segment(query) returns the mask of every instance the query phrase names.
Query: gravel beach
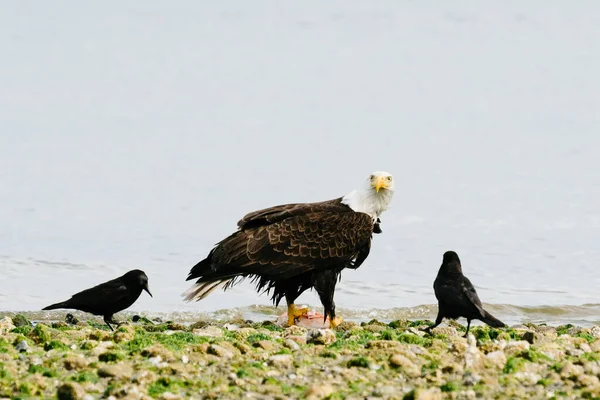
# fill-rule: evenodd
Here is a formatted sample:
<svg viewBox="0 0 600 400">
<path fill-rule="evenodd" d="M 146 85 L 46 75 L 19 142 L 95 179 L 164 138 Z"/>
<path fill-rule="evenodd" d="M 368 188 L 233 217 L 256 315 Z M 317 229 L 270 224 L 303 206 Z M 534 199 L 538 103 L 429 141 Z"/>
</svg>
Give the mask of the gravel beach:
<svg viewBox="0 0 600 400">
<path fill-rule="evenodd" d="M 63 322 L 31 324 L 24 315 L 0 318 L 0 397 L 17 399 L 38 398 L 80 399 L 215 399 L 244 398 L 267 399 L 301 398 L 320 399 L 356 399 L 373 398 L 396 399 L 536 398 L 596 398 L 600 396 L 600 327 L 582 328 L 571 326 L 522 325 L 504 329 L 475 326 L 467 338 L 462 338 L 465 328 L 453 322 L 443 324 L 428 335 L 419 330 L 431 322 L 401 320 L 384 323 L 375 320 L 363 323 L 344 322 L 335 330 L 318 330 L 299 327 L 282 328 L 269 321 L 261 322 L 234 320 L 228 322 L 202 321 L 189 325 L 167 322 L 158 323 L 142 318 L 135 323 L 129 322 L 112 332 L 107 327 L 93 321 L 70 324 Z"/>
</svg>

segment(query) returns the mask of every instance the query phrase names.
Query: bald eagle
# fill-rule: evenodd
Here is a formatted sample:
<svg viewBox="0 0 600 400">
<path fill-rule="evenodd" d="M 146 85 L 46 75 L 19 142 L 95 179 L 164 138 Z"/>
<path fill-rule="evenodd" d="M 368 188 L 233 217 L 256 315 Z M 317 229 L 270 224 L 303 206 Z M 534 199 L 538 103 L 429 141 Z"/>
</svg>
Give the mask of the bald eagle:
<svg viewBox="0 0 600 400">
<path fill-rule="evenodd" d="M 321 202 L 279 205 L 249 213 L 238 222 L 238 230 L 220 242 L 211 250 L 206 258 L 198 263 L 190 270 L 187 280 L 197 279 L 196 283 L 183 294 L 186 301 L 200 300 L 219 287 L 228 289 L 246 277 L 252 278 L 258 292 L 268 293 L 276 307 L 284 296 L 288 306 L 288 324 L 293 325 L 296 318 L 307 312 L 295 308 L 294 301 L 307 289 L 314 288 L 319 296 L 324 309 L 325 321 L 328 316 L 333 327 L 340 321 L 335 316 L 334 290 L 343 268 L 357 269 L 369 255 L 372 232 L 379 233 L 379 217 L 388 207 L 394 191 L 393 177 L 387 172 L 378 171 L 371 174 L 361 187 L 340 198 Z"/>
</svg>

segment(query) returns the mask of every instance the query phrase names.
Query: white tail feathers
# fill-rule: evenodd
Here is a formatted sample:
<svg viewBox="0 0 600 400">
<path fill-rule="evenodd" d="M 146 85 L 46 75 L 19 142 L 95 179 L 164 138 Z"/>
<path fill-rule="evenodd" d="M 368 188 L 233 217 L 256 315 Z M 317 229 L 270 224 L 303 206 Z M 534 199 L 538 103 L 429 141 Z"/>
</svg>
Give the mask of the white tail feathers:
<svg viewBox="0 0 600 400">
<path fill-rule="evenodd" d="M 232 279 L 225 279 L 221 280 L 207 282 L 197 283 L 192 286 L 181 295 L 184 297 L 184 301 L 190 302 L 193 301 L 198 301 L 206 297 L 213 291 L 220 287 L 224 287 Z"/>
</svg>

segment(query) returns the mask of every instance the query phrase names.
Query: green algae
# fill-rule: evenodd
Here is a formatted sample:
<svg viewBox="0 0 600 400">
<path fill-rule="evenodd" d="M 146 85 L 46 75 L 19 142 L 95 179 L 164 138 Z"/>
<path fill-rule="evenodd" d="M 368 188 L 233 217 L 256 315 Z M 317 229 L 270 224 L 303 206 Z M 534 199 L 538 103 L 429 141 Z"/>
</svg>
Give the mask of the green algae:
<svg viewBox="0 0 600 400">
<path fill-rule="evenodd" d="M 272 338 L 270 335 L 263 333 L 254 333 L 247 336 L 246 341 L 251 344 L 254 344 L 260 341 L 267 340 L 272 340 Z"/>
<path fill-rule="evenodd" d="M 460 387 L 460 383 L 459 383 L 455 381 L 449 381 L 440 386 L 440 390 L 443 392 L 452 392 L 457 391 Z"/>
<path fill-rule="evenodd" d="M 505 365 L 503 369 L 503 373 L 506 374 L 511 374 L 517 372 L 523 364 L 524 363 L 524 359 L 519 357 L 509 357 L 507 360 Z"/>
<path fill-rule="evenodd" d="M 331 399 L 375 397 L 390 398 L 415 397 L 469 398 L 475 392 L 478 398 L 496 398 L 500 397 L 529 398 L 545 397 L 544 386 L 558 396 L 562 391 L 572 398 L 592 398 L 600 394 L 595 388 L 578 385 L 578 378 L 573 375 L 589 363 L 596 364 L 600 358 L 600 352 L 590 351 L 583 353 L 578 348 L 588 341 L 589 330 L 570 330 L 572 336 L 563 336 L 560 340 L 544 339 L 553 341 L 564 353 L 555 362 L 533 345 L 514 354 L 515 346 L 506 346 L 507 361 L 500 367 L 487 362 L 475 367 L 469 367 L 468 372 L 482 376 L 485 383 L 465 383 L 466 341 L 450 329 L 448 335 L 420 336 L 414 330 L 421 322 L 410 328 L 406 322 L 385 325 L 376 320 L 361 327 L 344 326 L 345 332 L 335 332 L 336 341 L 328 345 L 301 344 L 292 351 L 281 346 L 282 339 L 299 331 L 275 328 L 269 323 L 251 324 L 260 330 L 244 338 L 239 332 L 222 329 L 210 337 L 194 335 L 191 330 L 175 323 L 160 324 L 171 328 L 166 330 L 150 331 L 139 325 L 119 327 L 114 334 L 105 330 L 91 330 L 85 323 L 63 331 L 59 325 L 56 330 L 44 324 L 37 330 L 10 332 L 0 339 L 0 356 L 0 396 L 11 398 L 56 398 L 61 383 L 70 382 L 78 391 L 84 386 L 94 398 L 112 396 L 129 398 L 128 391 L 133 383 L 143 395 L 159 398 L 168 392 L 184 398 L 237 398 L 249 393 L 254 397 L 283 398 L 307 398 L 312 385 L 330 385 Z M 485 360 L 485 353 L 503 351 L 505 341 L 521 340 L 522 331 L 501 330 L 485 327 L 474 327 L 472 332 L 477 344 L 468 351 L 480 352 L 479 359 Z M 524 375 L 514 375 L 534 367 L 540 376 L 538 381 L 525 387 L 521 382 Z M 291 355 L 294 361 L 278 367 L 268 359 L 275 354 Z M 111 377 L 104 372 L 98 377 L 98 369 L 120 368 L 124 366 L 132 372 Z M 207 354 L 207 344 L 221 344 L 229 355 Z M 30 347 L 25 353 L 17 353 L 12 346 L 25 339 Z M 258 349 L 247 345 L 261 341 L 279 343 L 270 350 L 267 345 Z M 399 352 L 395 362 L 408 364 L 396 370 L 391 357 Z M 566 348 L 578 350 L 578 356 L 564 354 Z M 44 353 L 47 346 L 55 347 L 46 359 Z M 70 370 L 64 370 L 66 356 L 70 358 Z M 41 364 L 29 361 L 43 356 Z M 155 354 L 165 357 L 151 359 Z"/>
<path fill-rule="evenodd" d="M 18 326 L 11 330 L 11 333 L 19 334 L 24 335 L 29 335 L 34 328 L 32 326 L 28 326 L 27 325 L 23 326 Z"/>
<path fill-rule="evenodd" d="M 370 360 L 365 357 L 356 357 L 351 359 L 347 362 L 347 366 L 350 367 L 355 367 L 368 368 L 370 365 Z"/>
<path fill-rule="evenodd" d="M 45 343 L 44 344 L 44 350 L 47 351 L 55 349 L 60 350 L 66 351 L 70 349 L 69 348 L 68 346 L 62 342 L 57 340 L 51 340 Z"/>
<path fill-rule="evenodd" d="M 186 388 L 190 386 L 189 382 L 178 379 L 171 377 L 161 377 L 149 385 L 147 392 L 149 396 L 153 397 L 157 397 L 166 392 L 177 393 L 183 388 Z"/>
<path fill-rule="evenodd" d="M 397 340 L 402 343 L 413 344 L 415 344 L 421 346 L 428 347 L 432 345 L 432 339 L 423 337 L 410 333 L 403 333 L 399 335 L 398 334 Z"/>
</svg>

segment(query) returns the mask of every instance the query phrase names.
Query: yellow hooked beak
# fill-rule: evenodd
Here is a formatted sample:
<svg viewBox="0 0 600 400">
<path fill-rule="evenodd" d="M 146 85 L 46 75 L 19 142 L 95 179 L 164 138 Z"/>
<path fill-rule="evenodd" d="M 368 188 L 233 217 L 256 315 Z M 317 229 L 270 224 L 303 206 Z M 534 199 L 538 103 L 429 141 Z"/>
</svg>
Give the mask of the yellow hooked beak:
<svg viewBox="0 0 600 400">
<path fill-rule="evenodd" d="M 381 176 L 378 176 L 376 179 L 375 184 L 374 186 L 377 193 L 379 192 L 379 190 L 383 188 L 386 189 L 388 188 L 388 183 L 385 177 Z"/>
</svg>

